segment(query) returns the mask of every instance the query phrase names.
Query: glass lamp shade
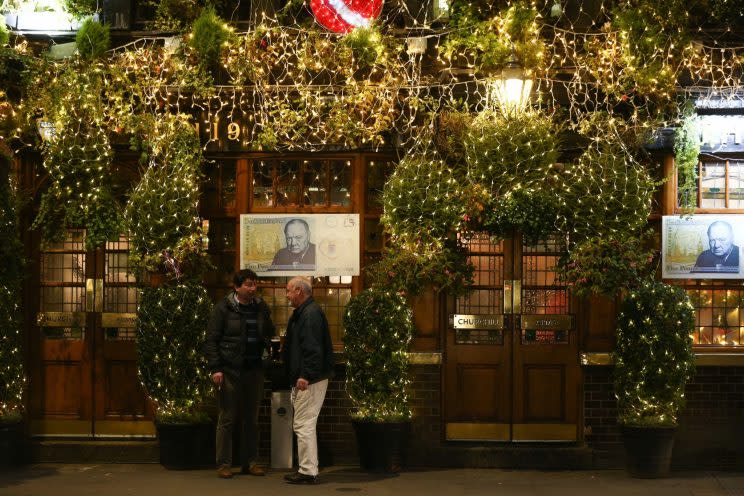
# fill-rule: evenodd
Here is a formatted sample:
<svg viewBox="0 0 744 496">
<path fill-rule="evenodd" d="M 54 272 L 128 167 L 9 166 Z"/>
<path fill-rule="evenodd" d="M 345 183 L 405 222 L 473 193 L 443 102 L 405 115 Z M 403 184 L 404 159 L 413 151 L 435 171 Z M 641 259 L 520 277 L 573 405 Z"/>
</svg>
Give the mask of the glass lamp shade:
<svg viewBox="0 0 744 496">
<path fill-rule="evenodd" d="M 532 79 L 526 77 L 522 68 L 518 63 L 512 61 L 505 67 L 498 76 L 490 79 L 487 83 L 487 104 L 489 108 L 499 108 L 503 112 L 511 114 L 512 113 L 522 111 L 528 104 L 533 84 Z"/>
</svg>

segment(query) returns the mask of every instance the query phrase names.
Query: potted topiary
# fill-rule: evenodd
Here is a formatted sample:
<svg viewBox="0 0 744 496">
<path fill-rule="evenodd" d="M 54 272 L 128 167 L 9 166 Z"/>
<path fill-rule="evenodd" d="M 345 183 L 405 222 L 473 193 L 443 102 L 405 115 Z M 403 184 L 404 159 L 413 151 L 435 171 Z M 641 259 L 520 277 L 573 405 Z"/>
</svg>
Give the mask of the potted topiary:
<svg viewBox="0 0 744 496">
<path fill-rule="evenodd" d="M 357 437 L 361 469 L 397 473 L 405 461 L 406 442 L 412 416 L 409 406 L 407 389 L 409 385 L 407 349 L 413 334 L 412 313 L 403 296 L 390 290 L 374 287 L 365 290 L 353 297 L 347 306 L 344 318 L 345 332 L 344 343 L 347 360 L 346 377 L 346 389 L 354 406 L 351 418 Z"/>
<path fill-rule="evenodd" d="M 23 361 L 22 347 L 21 294 L 24 267 L 23 246 L 20 239 L 15 192 L 9 181 L 10 165 L 10 158 L 6 151 L 0 148 L 0 259 L 4 261 L 0 266 L 0 362 L 2 366 L 0 370 L 0 467 L 19 462 L 24 457 L 18 455 L 23 452 L 23 394 L 26 379 Z"/>
<path fill-rule="evenodd" d="M 685 402 L 685 386 L 693 375 L 695 369 L 691 335 L 694 329 L 694 315 L 692 303 L 682 288 L 655 281 L 644 281 L 637 288 L 630 290 L 622 303 L 617 325 L 616 346 L 613 356 L 615 365 L 614 374 L 615 393 L 618 401 L 618 418 L 626 449 L 626 469 L 631 476 L 646 478 L 664 477 L 669 471 L 674 434 L 679 411 Z"/>
</svg>

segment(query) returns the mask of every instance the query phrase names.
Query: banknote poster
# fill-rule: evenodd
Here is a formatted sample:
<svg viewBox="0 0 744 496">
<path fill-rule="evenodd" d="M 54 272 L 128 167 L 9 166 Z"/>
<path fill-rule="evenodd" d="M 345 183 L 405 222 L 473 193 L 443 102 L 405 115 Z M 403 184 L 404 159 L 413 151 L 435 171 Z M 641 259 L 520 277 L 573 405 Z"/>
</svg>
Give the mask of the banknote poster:
<svg viewBox="0 0 744 496">
<path fill-rule="evenodd" d="M 280 214 L 246 214 L 240 216 L 240 269 L 252 269 L 260 276 L 292 276 L 296 275 L 319 276 L 328 276 L 359 275 L 360 264 L 359 257 L 359 214 L 306 214 L 302 215 Z"/>
<path fill-rule="evenodd" d="M 735 279 L 744 278 L 740 261 L 740 248 L 744 239 L 744 215 L 696 215 L 687 217 L 673 216 L 664 216 L 662 224 L 662 278 L 703 279 Z"/>
</svg>

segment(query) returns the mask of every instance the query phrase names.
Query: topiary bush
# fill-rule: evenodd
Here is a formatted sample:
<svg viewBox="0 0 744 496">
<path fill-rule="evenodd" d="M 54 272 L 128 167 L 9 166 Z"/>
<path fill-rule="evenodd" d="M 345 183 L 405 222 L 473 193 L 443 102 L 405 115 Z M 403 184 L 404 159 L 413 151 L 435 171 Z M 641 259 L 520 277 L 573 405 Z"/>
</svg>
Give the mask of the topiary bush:
<svg viewBox="0 0 744 496">
<path fill-rule="evenodd" d="M 225 42 L 228 38 L 230 34 L 230 30 L 226 26 L 225 21 L 220 18 L 212 7 L 208 7 L 203 10 L 201 14 L 194 22 L 191 35 L 188 41 L 188 45 L 193 49 L 197 56 L 201 66 L 208 68 L 215 68 L 218 64 L 221 51 Z"/>
<path fill-rule="evenodd" d="M 401 295 L 387 289 L 373 287 L 365 290 L 351 298 L 344 315 L 345 334 L 344 339 L 344 348 L 347 359 L 346 378 L 346 389 L 355 407 L 351 415 L 354 420 L 377 422 L 398 422 L 410 420 L 412 415 L 408 400 L 409 379 L 407 349 L 413 334 L 412 312 Z"/>
<path fill-rule="evenodd" d="M 687 294 L 682 288 L 655 281 L 646 281 L 630 292 L 622 302 L 617 322 L 616 345 L 613 355 L 615 365 L 614 374 L 615 393 L 618 401 L 618 415 L 620 424 L 636 426 L 676 426 L 678 413 L 685 403 L 685 386 L 692 377 L 695 369 L 691 335 L 694 330 L 694 310 Z"/>
<path fill-rule="evenodd" d="M 211 393 L 209 375 L 202 349 L 206 336 L 207 323 L 212 309 L 212 303 L 205 288 L 200 283 L 191 282 L 155 288 L 141 289 L 136 326 L 139 378 L 149 398 L 154 402 L 156 421 L 164 423 L 198 423 L 206 421 L 205 404 Z"/>
<path fill-rule="evenodd" d="M 90 60 L 96 59 L 103 56 L 110 46 L 110 33 L 108 25 L 102 24 L 88 17 L 83 23 L 76 35 L 76 43 L 79 54 L 83 59 Z"/>
</svg>

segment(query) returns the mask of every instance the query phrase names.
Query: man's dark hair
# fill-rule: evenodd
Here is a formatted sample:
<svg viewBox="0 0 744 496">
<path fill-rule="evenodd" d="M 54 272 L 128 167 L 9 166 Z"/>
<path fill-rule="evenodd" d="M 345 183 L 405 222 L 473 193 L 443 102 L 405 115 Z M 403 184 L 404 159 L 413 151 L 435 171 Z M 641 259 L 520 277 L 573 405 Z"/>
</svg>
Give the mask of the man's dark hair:
<svg viewBox="0 0 744 496">
<path fill-rule="evenodd" d="M 238 287 L 242 286 L 242 285 L 245 280 L 249 280 L 258 281 L 258 276 L 254 271 L 250 269 L 244 269 L 239 271 L 234 275 L 233 280 L 234 287 Z"/>
<path fill-rule="evenodd" d="M 292 219 L 286 223 L 284 227 L 284 231 L 285 235 L 287 234 L 287 230 L 290 225 L 293 224 L 301 224 L 304 226 L 305 230 L 308 234 L 309 236 L 310 231 L 308 223 L 303 219 L 299 218 L 294 218 L 296 219 Z"/>
</svg>

